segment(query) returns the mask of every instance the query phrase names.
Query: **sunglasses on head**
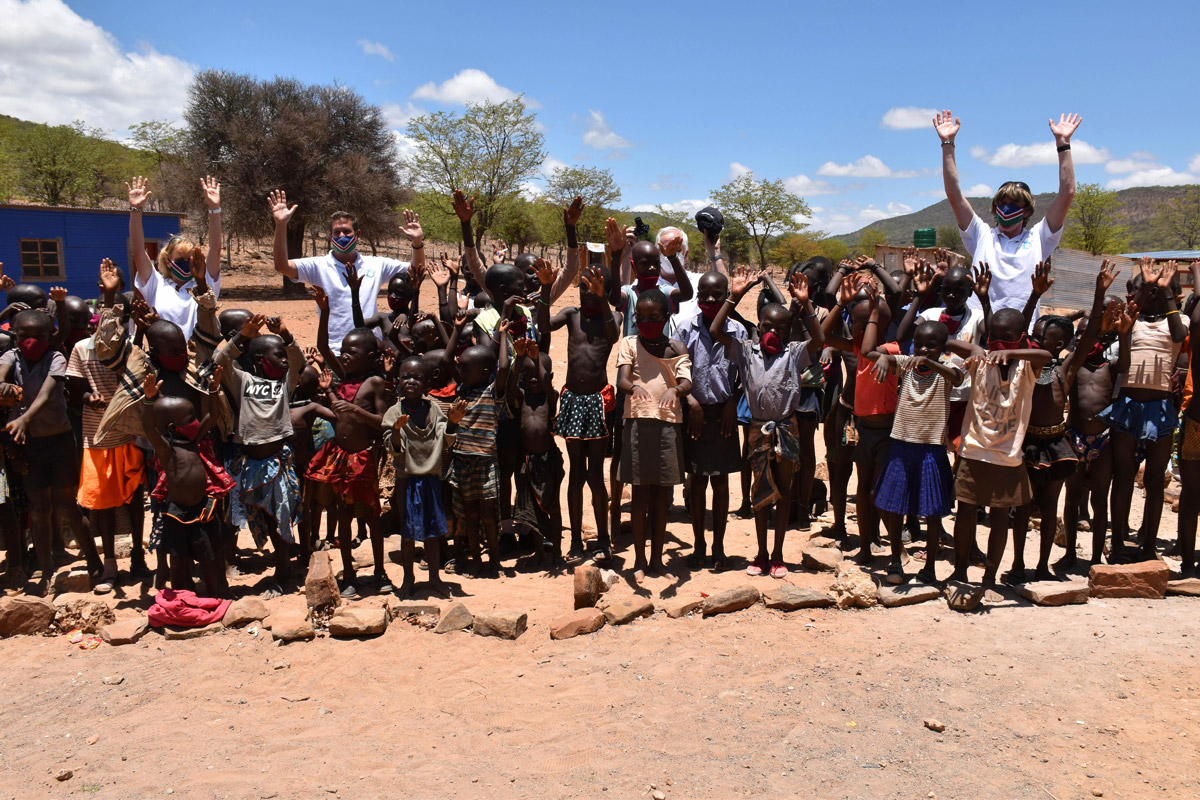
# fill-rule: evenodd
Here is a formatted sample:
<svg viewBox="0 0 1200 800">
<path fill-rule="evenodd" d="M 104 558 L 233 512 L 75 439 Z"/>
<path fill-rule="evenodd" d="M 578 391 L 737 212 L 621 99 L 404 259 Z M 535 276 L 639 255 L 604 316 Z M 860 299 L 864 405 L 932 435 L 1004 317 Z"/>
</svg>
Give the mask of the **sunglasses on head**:
<svg viewBox="0 0 1200 800">
<path fill-rule="evenodd" d="M 1015 186 L 1023 190 L 1032 194 L 1030 187 L 1025 182 L 1019 181 L 1008 181 L 1001 185 L 1000 189 L 1010 186 Z"/>
</svg>

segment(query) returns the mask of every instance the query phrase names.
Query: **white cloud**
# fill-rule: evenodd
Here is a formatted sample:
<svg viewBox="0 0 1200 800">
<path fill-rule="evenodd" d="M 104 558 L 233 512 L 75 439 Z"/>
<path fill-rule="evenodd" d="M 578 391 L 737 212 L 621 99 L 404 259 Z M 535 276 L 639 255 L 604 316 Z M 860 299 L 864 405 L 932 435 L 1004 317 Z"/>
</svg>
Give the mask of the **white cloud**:
<svg viewBox="0 0 1200 800">
<path fill-rule="evenodd" d="M 522 196 L 528 200 L 533 200 L 544 194 L 544 188 L 535 181 L 547 181 L 556 170 L 568 167 L 567 163 L 548 155 L 540 167 L 537 178 L 522 184 L 519 190 Z"/>
<path fill-rule="evenodd" d="M 817 174 L 826 176 L 843 177 L 874 178 L 909 178 L 925 174 L 927 170 L 918 170 L 896 171 L 889 167 L 878 157 L 868 154 L 849 164 L 840 164 L 830 161 L 823 164 L 817 169 Z"/>
<path fill-rule="evenodd" d="M 417 147 L 417 141 L 405 135 L 401 132 L 397 130 L 392 130 L 392 136 L 396 143 L 397 147 L 397 151 L 401 159 L 406 159 L 416 151 Z"/>
<path fill-rule="evenodd" d="M 974 146 L 969 150 L 972 156 L 992 166 L 1013 169 L 1058 164 L 1058 155 L 1055 143 L 1051 141 L 1025 145 L 1010 143 L 1002 145 L 993 152 L 982 146 Z M 1099 164 L 1111 160 L 1111 155 L 1107 149 L 1095 147 L 1081 140 L 1072 141 L 1071 150 L 1075 164 Z"/>
<path fill-rule="evenodd" d="M 390 62 L 395 62 L 395 57 L 391 50 L 387 46 L 382 43 L 366 39 L 360 39 L 357 43 L 365 55 L 369 55 L 378 56 Z"/>
<path fill-rule="evenodd" d="M 566 163 L 551 156 L 547 156 L 539 170 L 542 175 L 548 177 L 554 173 L 557 169 L 564 169 L 568 167 Z"/>
<path fill-rule="evenodd" d="M 1110 174 L 1125 174 L 1153 169 L 1162 166 L 1152 160 L 1140 159 L 1134 156 L 1127 159 L 1118 159 L 1107 162 L 1104 167 L 1105 171 Z"/>
<path fill-rule="evenodd" d="M 446 105 L 464 106 L 469 103 L 504 102 L 518 97 L 518 93 L 498 84 L 490 75 L 480 69 L 468 68 L 457 73 L 451 78 L 440 84 L 430 82 L 420 86 L 413 92 L 412 98 L 429 100 Z M 527 107 L 535 109 L 541 105 L 527 96 L 523 99 Z"/>
<path fill-rule="evenodd" d="M 582 139 L 584 145 L 600 150 L 618 150 L 629 149 L 634 146 L 626 139 L 613 131 L 600 111 L 589 109 L 587 119 L 588 123 Z"/>
<path fill-rule="evenodd" d="M 731 162 L 727 180 L 730 181 L 734 180 L 752 172 L 754 170 L 739 162 Z"/>
<path fill-rule="evenodd" d="M 1188 168 L 1191 172 L 1200 173 L 1200 154 L 1196 154 L 1188 161 Z"/>
<path fill-rule="evenodd" d="M 840 190 L 825 180 L 812 179 L 803 173 L 783 179 L 784 186 L 790 193 L 803 197 L 817 195 L 837 194 Z"/>
<path fill-rule="evenodd" d="M 915 107 L 909 106 L 889 109 L 883 116 L 880 123 L 880 128 L 895 130 L 908 130 L 932 127 L 932 119 L 938 113 L 937 109 Z"/>
<path fill-rule="evenodd" d="M 994 193 L 993 188 L 986 184 L 982 183 L 978 183 L 964 191 L 964 196 L 969 197 L 991 197 Z M 935 194 L 944 196 L 944 190 Z"/>
<path fill-rule="evenodd" d="M 1117 190 L 1135 187 L 1180 185 L 1196 183 L 1198 179 L 1195 174 L 1177 172 L 1169 167 L 1158 165 L 1151 168 L 1133 172 L 1124 177 L 1112 179 L 1105 185 L 1105 189 Z"/>
<path fill-rule="evenodd" d="M 677 202 L 661 204 L 663 208 L 675 213 L 681 212 L 692 215 L 703 208 L 712 205 L 712 199 L 685 199 Z M 636 213 L 657 211 L 658 206 L 651 204 L 641 204 L 632 207 L 630 210 Z"/>
<path fill-rule="evenodd" d="M 835 235 L 854 231 L 881 220 L 910 213 L 914 210 L 905 203 L 891 202 L 882 208 L 873 205 L 861 206 L 850 203 L 839 203 L 823 213 L 814 209 L 811 217 L 807 220 L 812 227 Z"/>
<path fill-rule="evenodd" d="M 390 127 L 398 129 L 404 128 L 412 118 L 422 115 L 426 112 L 408 101 L 402 105 L 394 102 L 385 102 L 380 107 Z"/>
<path fill-rule="evenodd" d="M 1157 161 L 1157 157 L 1152 153 L 1145 151 L 1135 151 L 1130 154 L 1130 158 L 1137 159 L 1143 161 Z"/>
<path fill-rule="evenodd" d="M 196 67 L 181 59 L 163 54 L 145 44 L 137 52 L 123 50 L 116 38 L 92 21 L 85 19 L 60 0 L 0 0 L 0 108 L 6 114 L 43 123 L 62 124 L 81 118 L 90 125 L 122 132 L 135 122 L 154 119 L 179 120 L 186 101 L 186 91 Z"/>
</svg>

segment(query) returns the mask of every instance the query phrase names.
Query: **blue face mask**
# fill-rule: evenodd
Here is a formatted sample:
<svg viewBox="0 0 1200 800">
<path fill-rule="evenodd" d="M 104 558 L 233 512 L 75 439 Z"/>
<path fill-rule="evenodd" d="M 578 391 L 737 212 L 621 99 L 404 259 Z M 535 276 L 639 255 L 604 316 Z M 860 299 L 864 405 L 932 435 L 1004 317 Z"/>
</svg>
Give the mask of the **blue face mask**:
<svg viewBox="0 0 1200 800">
<path fill-rule="evenodd" d="M 356 249 L 358 239 L 357 235 L 342 235 L 333 237 L 331 241 L 333 250 L 339 253 L 349 253 Z"/>
<path fill-rule="evenodd" d="M 186 281 L 192 278 L 190 260 L 186 259 L 179 259 L 168 262 L 168 269 L 177 280 Z"/>
<path fill-rule="evenodd" d="M 998 204 L 995 208 L 994 214 L 997 224 L 1002 227 L 1006 227 L 1020 223 L 1024 216 L 1025 212 L 1024 208 L 1019 205 L 1006 203 L 1004 204 Z"/>
</svg>

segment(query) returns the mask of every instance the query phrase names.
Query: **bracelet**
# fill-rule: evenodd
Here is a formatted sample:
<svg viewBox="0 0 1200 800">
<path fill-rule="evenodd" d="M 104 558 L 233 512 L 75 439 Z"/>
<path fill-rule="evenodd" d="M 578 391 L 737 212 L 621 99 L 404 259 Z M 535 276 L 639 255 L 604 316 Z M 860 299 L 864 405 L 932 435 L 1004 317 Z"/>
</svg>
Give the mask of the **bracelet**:
<svg viewBox="0 0 1200 800">
<path fill-rule="evenodd" d="M 1071 146 L 1069 143 L 1057 147 L 1057 152 L 1061 153 L 1067 151 L 1071 150 Z"/>
<path fill-rule="evenodd" d="M 738 302 L 731 298 L 726 298 L 724 302 L 734 306 L 736 306 Z"/>
<path fill-rule="evenodd" d="M 131 213 L 140 213 L 144 210 L 142 208 L 130 205 L 130 209 L 129 209 Z"/>
<path fill-rule="evenodd" d="M 714 262 L 718 260 L 726 260 L 724 255 L 720 253 L 715 253 L 711 260 Z"/>
<path fill-rule="evenodd" d="M 415 250 L 419 250 L 424 248 L 423 240 L 420 244 L 412 245 L 411 244 L 411 249 Z"/>
<path fill-rule="evenodd" d="M 944 140 L 940 143 L 944 146 L 948 146 L 955 147 L 955 143 L 952 141 L 948 140 Z"/>
<path fill-rule="evenodd" d="M 141 401 L 143 404 L 152 405 L 154 404 L 154 398 L 152 398 L 144 397 Z"/>
<path fill-rule="evenodd" d="M 878 324 L 878 320 L 875 320 L 869 319 L 864 325 L 874 324 Z"/>
<path fill-rule="evenodd" d="M 817 313 L 812 313 L 814 314 L 807 314 L 802 316 L 802 319 L 806 320 L 809 319 L 813 319 L 817 317 Z"/>
<path fill-rule="evenodd" d="M 1175 309 L 1177 310 L 1170 311 L 1165 314 L 1164 317 L 1165 319 L 1165 316 L 1169 316 L 1172 314 L 1179 314 L 1181 310 Z"/>
<path fill-rule="evenodd" d="M 537 302 L 548 307 L 552 304 L 548 302 L 539 297 L 537 300 Z"/>
<path fill-rule="evenodd" d="M 217 208 L 208 210 L 208 215 L 218 214 L 222 213 L 222 209 L 218 206 Z"/>
</svg>

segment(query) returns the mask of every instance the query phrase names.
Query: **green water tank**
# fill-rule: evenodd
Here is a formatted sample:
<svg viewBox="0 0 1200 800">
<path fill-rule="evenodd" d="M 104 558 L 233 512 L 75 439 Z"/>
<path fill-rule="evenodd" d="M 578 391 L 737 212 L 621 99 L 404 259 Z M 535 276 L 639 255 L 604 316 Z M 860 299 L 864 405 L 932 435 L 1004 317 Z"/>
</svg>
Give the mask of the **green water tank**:
<svg viewBox="0 0 1200 800">
<path fill-rule="evenodd" d="M 914 231 L 913 242 L 914 246 L 920 248 L 931 248 L 936 247 L 937 241 L 936 228 L 922 228 Z"/>
</svg>

